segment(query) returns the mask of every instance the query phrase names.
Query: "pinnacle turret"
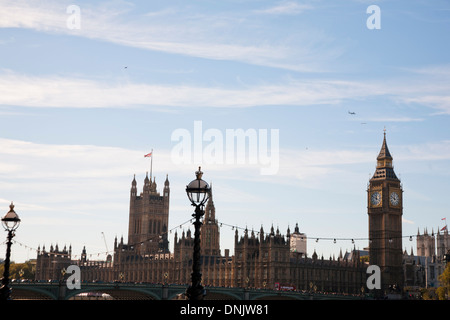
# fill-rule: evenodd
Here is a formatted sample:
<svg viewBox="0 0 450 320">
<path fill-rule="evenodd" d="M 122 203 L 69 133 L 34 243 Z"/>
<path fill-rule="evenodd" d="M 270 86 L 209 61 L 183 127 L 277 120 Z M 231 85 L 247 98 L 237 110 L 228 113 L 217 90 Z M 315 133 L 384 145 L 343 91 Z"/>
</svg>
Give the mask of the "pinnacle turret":
<svg viewBox="0 0 450 320">
<path fill-rule="evenodd" d="M 377 163 L 376 170 L 372 178 L 373 179 L 382 179 L 395 180 L 399 180 L 396 175 L 394 171 L 392 161 L 393 159 L 388 148 L 386 140 L 386 132 L 384 132 L 383 143 L 380 151 L 377 157 Z"/>
</svg>

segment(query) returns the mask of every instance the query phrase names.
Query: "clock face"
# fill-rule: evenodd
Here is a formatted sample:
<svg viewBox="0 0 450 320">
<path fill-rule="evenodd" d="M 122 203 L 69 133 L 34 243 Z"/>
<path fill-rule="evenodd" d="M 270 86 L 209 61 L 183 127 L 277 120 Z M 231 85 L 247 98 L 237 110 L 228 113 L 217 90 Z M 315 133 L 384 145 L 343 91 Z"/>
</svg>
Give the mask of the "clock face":
<svg viewBox="0 0 450 320">
<path fill-rule="evenodd" d="M 381 202 L 381 194 L 378 192 L 374 192 L 373 194 L 372 192 L 371 199 L 371 203 L 374 205 L 379 205 Z"/>
<path fill-rule="evenodd" d="M 390 203 L 395 206 L 397 206 L 398 205 L 400 200 L 399 195 L 395 192 L 391 192 L 390 197 Z"/>
</svg>

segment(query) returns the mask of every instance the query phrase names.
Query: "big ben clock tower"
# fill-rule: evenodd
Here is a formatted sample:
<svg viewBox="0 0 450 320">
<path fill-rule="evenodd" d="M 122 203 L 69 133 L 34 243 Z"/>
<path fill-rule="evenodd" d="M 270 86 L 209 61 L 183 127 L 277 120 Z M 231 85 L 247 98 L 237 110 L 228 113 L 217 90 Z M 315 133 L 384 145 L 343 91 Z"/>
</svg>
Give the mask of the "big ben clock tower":
<svg viewBox="0 0 450 320">
<path fill-rule="evenodd" d="M 381 289 L 386 292 L 390 288 L 396 287 L 400 290 L 403 286 L 404 278 L 402 264 L 402 216 L 403 212 L 402 199 L 402 186 L 394 171 L 392 161 L 393 159 L 389 151 L 386 141 L 386 132 L 384 132 L 384 137 L 382 146 L 378 156 L 376 170 L 368 185 L 368 207 L 369 229 L 369 253 L 370 265 L 376 265 L 380 267 L 381 273 Z"/>
</svg>

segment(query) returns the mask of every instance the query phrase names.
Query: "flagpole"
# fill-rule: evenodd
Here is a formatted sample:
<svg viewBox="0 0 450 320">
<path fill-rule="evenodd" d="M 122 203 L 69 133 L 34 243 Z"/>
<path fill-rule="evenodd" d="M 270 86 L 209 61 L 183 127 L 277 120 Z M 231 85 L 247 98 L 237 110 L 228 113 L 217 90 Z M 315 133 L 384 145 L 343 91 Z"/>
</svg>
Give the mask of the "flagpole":
<svg viewBox="0 0 450 320">
<path fill-rule="evenodd" d="M 151 163 L 150 178 L 150 182 L 152 182 L 152 169 L 153 155 L 153 150 L 152 148 L 151 155 Z"/>
<path fill-rule="evenodd" d="M 444 230 L 448 232 L 447 223 L 446 218 L 444 218 L 440 219 L 445 221 L 445 224 L 444 228 L 441 229 L 442 232 Z"/>
<path fill-rule="evenodd" d="M 153 148 L 152 151 L 149 153 L 143 156 L 146 157 L 150 157 L 151 159 L 150 175 L 150 183 L 152 180 L 152 170 L 153 154 Z"/>
</svg>

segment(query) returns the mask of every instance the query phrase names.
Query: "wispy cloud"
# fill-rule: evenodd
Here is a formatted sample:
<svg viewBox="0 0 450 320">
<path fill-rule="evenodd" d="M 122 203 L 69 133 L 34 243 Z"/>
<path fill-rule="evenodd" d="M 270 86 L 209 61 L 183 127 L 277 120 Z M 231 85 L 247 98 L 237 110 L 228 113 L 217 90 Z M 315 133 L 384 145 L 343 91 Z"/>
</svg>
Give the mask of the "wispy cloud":
<svg viewBox="0 0 450 320">
<path fill-rule="evenodd" d="M 430 142 L 421 144 L 413 145 L 399 146 L 397 147 L 398 151 L 396 151 L 396 158 L 401 161 L 407 161 L 405 160 L 416 161 L 431 161 L 450 160 L 450 140 L 441 140 L 443 141 Z"/>
<path fill-rule="evenodd" d="M 209 107 L 248 107 L 270 105 L 299 105 L 334 104 L 346 99 L 359 98 L 375 94 L 380 94 L 380 90 L 371 85 L 354 82 L 313 80 L 309 81 L 291 81 L 279 84 L 246 86 L 238 89 L 177 85 L 153 85 L 142 83 L 107 83 L 89 79 L 54 76 L 28 76 L 9 72 L 0 77 L 0 105 L 12 106 L 72 108 L 122 108 L 145 105 L 152 106 Z M 83 95 L 78 94 L 83 91 Z"/>
<path fill-rule="evenodd" d="M 398 117 L 393 117 L 373 118 L 358 118 L 352 119 L 352 121 L 363 122 L 363 123 L 370 122 L 384 122 L 382 123 L 391 122 L 418 122 L 425 121 L 425 119 L 423 118 L 416 118 L 400 116 Z"/>
<path fill-rule="evenodd" d="M 265 9 L 255 10 L 256 13 L 266 14 L 281 15 L 295 15 L 304 12 L 305 10 L 309 10 L 313 9 L 313 6 L 309 4 L 301 4 L 297 2 L 293 1 L 283 1 L 276 5 Z"/>
<path fill-rule="evenodd" d="M 64 108 L 124 108 L 144 106 L 169 107 L 224 107 L 243 108 L 259 106 L 313 106 L 323 104 L 330 105 L 352 100 L 359 101 L 373 97 L 385 97 L 404 104 L 415 103 L 450 114 L 450 97 L 444 87 L 440 88 L 438 82 L 435 87 L 427 78 L 419 82 L 365 81 L 350 81 L 317 79 L 303 80 L 292 79 L 272 84 L 243 85 L 237 88 L 215 87 L 176 84 L 168 85 L 160 85 L 141 83 L 124 82 L 120 79 L 92 79 L 79 77 L 59 76 L 30 76 L 9 71 L 0 73 L 0 105 L 11 106 Z M 424 119 L 400 115 L 396 117 L 375 118 L 369 121 L 390 121 L 404 122 L 420 121 Z M 422 82 L 428 82 L 427 86 L 423 86 Z"/>
<path fill-rule="evenodd" d="M 436 114 L 445 114 L 450 115 L 450 94 L 444 94 L 442 95 L 427 95 L 412 97 L 405 97 L 403 100 L 408 103 L 413 103 L 430 107 L 437 110 Z"/>
<path fill-rule="evenodd" d="M 436 114 L 450 114 L 450 65 L 446 64 L 439 65 L 430 65 L 421 67 L 405 69 L 407 72 L 412 75 L 411 86 L 415 90 L 411 90 L 409 94 L 405 94 L 398 98 L 402 101 L 401 102 L 422 105 L 437 110 Z M 416 79 L 418 74 L 420 80 Z"/>
<path fill-rule="evenodd" d="M 21 179 L 27 178 L 32 179 L 42 179 L 93 178 L 99 178 L 109 176 L 119 176 L 129 174 L 126 170 L 124 164 L 134 158 L 136 159 L 142 156 L 139 152 L 120 148 L 95 146 L 91 145 L 62 145 L 42 144 L 25 141 L 0 138 L 0 146 L 4 149 L 0 152 L 2 161 L 0 164 L 0 171 L 3 175 Z"/>
<path fill-rule="evenodd" d="M 299 71 L 316 71 L 324 69 L 317 60 L 325 61 L 341 54 L 341 49 L 333 48 L 329 40 L 319 34 L 310 35 L 312 29 L 307 33 L 296 32 L 296 42 L 282 43 L 278 35 L 275 40 L 269 38 L 267 34 L 264 40 L 254 36 L 266 28 L 263 21 L 248 21 L 244 18 L 239 19 L 221 14 L 184 12 L 173 15 L 174 10 L 170 8 L 131 17 L 127 14 L 132 10 L 129 6 L 100 5 L 82 4 L 80 15 L 80 29 L 72 30 L 67 27 L 68 14 L 65 9 L 72 3 L 53 1 L 46 2 L 20 1 L 3 1 L 0 17 L 0 28 L 22 28 L 51 33 L 65 34 L 104 41 L 126 46 L 217 60 L 229 60 L 252 64 Z M 281 12 L 287 9 L 296 12 L 301 9 L 306 9 L 306 6 L 293 3 L 288 3 L 278 9 Z M 329 45 L 328 50 L 322 50 L 324 45 Z M 239 28 L 239 37 L 235 36 Z M 247 32 L 240 32 L 244 27 Z M 301 46 L 294 45 L 301 42 Z"/>
<path fill-rule="evenodd" d="M 87 179 L 91 181 L 97 179 L 104 181 L 104 179 L 112 180 L 124 177 L 128 178 L 134 173 L 148 171 L 148 162 L 143 157 L 144 151 L 115 147 L 88 145 L 42 144 L 25 141 L 0 138 L 0 173 L 3 177 L 3 181 L 12 181 L 16 179 L 26 179 L 34 184 L 40 181 L 44 183 L 58 179 L 62 181 L 70 180 L 75 183 Z M 357 147 L 345 149 L 328 149 L 310 150 L 280 149 L 280 169 L 277 174 L 280 178 L 293 176 L 300 180 L 316 180 L 320 177 L 326 178 L 327 174 L 343 165 L 367 163 L 375 162 L 374 155 L 374 150 L 362 150 Z M 450 160 L 450 141 L 444 140 L 431 143 L 416 144 L 401 146 L 396 146 L 395 159 L 403 161 L 421 161 Z M 259 174 L 259 165 L 245 163 L 213 164 L 208 164 L 208 171 L 213 172 L 218 175 L 226 173 L 222 178 L 229 179 L 228 173 L 231 167 L 233 171 L 240 170 L 239 176 L 247 179 L 258 180 L 266 178 Z M 171 150 L 158 150 L 158 172 L 183 175 L 192 171 L 193 163 L 175 164 L 172 157 Z"/>
</svg>

